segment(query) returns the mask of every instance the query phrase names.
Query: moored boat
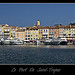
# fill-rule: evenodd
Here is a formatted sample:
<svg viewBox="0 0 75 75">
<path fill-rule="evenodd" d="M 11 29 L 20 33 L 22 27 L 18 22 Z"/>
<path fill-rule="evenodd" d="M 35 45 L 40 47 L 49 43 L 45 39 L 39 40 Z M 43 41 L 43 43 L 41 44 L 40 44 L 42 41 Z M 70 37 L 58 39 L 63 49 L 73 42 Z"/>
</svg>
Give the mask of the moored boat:
<svg viewBox="0 0 75 75">
<path fill-rule="evenodd" d="M 2 37 L 1 44 L 2 45 L 10 45 L 10 40 L 12 40 L 8 38 L 4 40 Z"/>
<path fill-rule="evenodd" d="M 24 44 L 23 41 L 22 42 L 19 38 L 15 38 L 9 42 L 11 43 L 9 44 L 14 45 L 20 45 Z"/>
<path fill-rule="evenodd" d="M 52 39 L 46 38 L 44 42 L 44 45 L 51 45 L 51 43 Z"/>
<path fill-rule="evenodd" d="M 60 45 L 67 45 L 68 42 L 67 42 L 66 38 L 60 38 Z"/>
<path fill-rule="evenodd" d="M 57 38 L 53 38 L 51 42 L 51 45 L 59 45 L 60 44 L 60 40 Z"/>
</svg>

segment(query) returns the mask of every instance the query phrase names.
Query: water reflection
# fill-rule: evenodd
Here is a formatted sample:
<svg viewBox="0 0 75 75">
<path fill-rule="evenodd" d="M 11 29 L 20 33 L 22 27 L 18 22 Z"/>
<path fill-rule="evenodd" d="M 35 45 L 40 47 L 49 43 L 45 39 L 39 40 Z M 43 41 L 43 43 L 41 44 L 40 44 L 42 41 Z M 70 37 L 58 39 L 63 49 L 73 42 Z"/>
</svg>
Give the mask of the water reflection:
<svg viewBox="0 0 75 75">
<path fill-rule="evenodd" d="M 44 48 L 59 48 L 64 49 L 62 48 L 67 48 L 70 49 L 68 48 L 72 49 L 70 48 L 74 49 L 75 47 L 75 45 L 0 45 L 0 47 L 31 47 Z"/>
<path fill-rule="evenodd" d="M 19 46 L 21 46 L 21 47 L 39 47 L 39 48 L 75 48 L 75 45 L 19 45 Z M 17 45 L 18 46 L 18 45 Z"/>
</svg>

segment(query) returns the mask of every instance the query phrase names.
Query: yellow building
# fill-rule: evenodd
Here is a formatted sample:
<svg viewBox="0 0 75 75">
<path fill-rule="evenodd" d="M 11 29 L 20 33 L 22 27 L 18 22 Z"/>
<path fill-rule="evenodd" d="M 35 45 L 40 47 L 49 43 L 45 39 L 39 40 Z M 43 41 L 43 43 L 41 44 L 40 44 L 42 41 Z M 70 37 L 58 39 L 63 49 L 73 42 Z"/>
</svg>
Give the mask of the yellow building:
<svg viewBox="0 0 75 75">
<path fill-rule="evenodd" d="M 11 28 L 10 33 L 12 38 L 15 38 L 15 33 L 18 29 L 18 27 L 15 27 L 11 26 Z"/>
<path fill-rule="evenodd" d="M 7 24 L 0 24 L 0 39 L 3 38 L 4 38 L 4 29 L 6 26 L 10 26 Z"/>
<path fill-rule="evenodd" d="M 30 29 L 30 40 L 36 40 L 40 38 L 37 36 L 39 36 L 38 29 L 39 28 L 33 27 Z"/>
<path fill-rule="evenodd" d="M 25 40 L 35 40 L 40 39 L 38 37 L 39 33 L 38 32 L 38 28 L 35 26 L 31 27 L 29 27 L 25 29 Z"/>
<path fill-rule="evenodd" d="M 30 30 L 31 29 L 27 28 L 25 30 L 25 40 L 30 40 Z"/>
<path fill-rule="evenodd" d="M 58 31 L 59 35 L 58 37 L 61 38 L 65 37 L 64 34 L 64 26 L 63 25 L 59 25 L 59 30 L 58 28 L 59 33 Z"/>
<path fill-rule="evenodd" d="M 0 40 L 3 36 L 3 27 L 4 26 L 0 25 Z"/>
<path fill-rule="evenodd" d="M 73 25 L 68 25 L 64 27 L 64 35 L 68 41 L 71 41 L 75 40 L 75 26 Z"/>
<path fill-rule="evenodd" d="M 39 29 L 39 39 L 42 39 L 49 38 L 49 27 L 47 26 L 48 27 L 41 26 L 37 29 Z"/>
</svg>

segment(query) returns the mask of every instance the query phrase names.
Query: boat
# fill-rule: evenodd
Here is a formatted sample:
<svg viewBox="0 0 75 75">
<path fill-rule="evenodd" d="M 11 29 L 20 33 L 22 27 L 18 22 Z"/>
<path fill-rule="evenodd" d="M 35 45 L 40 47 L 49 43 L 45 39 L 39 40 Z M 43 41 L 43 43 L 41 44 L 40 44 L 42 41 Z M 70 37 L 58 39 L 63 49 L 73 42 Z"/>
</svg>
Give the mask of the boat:
<svg viewBox="0 0 75 75">
<path fill-rule="evenodd" d="M 4 40 L 2 37 L 1 41 L 1 45 L 10 45 L 10 40 L 12 40 L 8 38 Z"/>
<path fill-rule="evenodd" d="M 66 38 L 60 38 L 60 45 L 67 45 L 68 42 L 67 42 Z"/>
<path fill-rule="evenodd" d="M 20 45 L 24 44 L 23 41 L 22 41 L 18 38 L 14 38 L 14 39 L 10 41 L 10 45 Z"/>
<path fill-rule="evenodd" d="M 60 40 L 57 38 L 53 38 L 51 42 L 51 45 L 60 45 Z"/>
<path fill-rule="evenodd" d="M 52 39 L 46 38 L 44 42 L 44 45 L 51 45 L 51 43 Z"/>
</svg>

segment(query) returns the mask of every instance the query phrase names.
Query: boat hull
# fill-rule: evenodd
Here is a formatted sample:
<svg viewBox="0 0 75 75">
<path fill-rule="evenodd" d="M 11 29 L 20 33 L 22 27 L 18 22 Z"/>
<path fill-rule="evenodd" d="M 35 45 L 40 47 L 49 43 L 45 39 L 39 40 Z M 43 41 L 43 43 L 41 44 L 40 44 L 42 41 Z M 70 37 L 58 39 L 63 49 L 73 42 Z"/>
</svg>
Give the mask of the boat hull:
<svg viewBox="0 0 75 75">
<path fill-rule="evenodd" d="M 51 42 L 44 42 L 44 45 L 51 45 Z"/>
<path fill-rule="evenodd" d="M 60 44 L 59 41 L 55 41 L 51 42 L 51 45 L 59 45 Z"/>
<path fill-rule="evenodd" d="M 10 45 L 10 41 L 1 41 L 1 45 Z"/>
<path fill-rule="evenodd" d="M 62 41 L 61 43 L 60 41 L 60 45 L 67 45 L 67 42 L 66 41 Z"/>
<path fill-rule="evenodd" d="M 16 41 L 18 42 L 14 41 L 16 42 L 10 42 L 11 45 L 23 45 L 23 42 Z"/>
</svg>

